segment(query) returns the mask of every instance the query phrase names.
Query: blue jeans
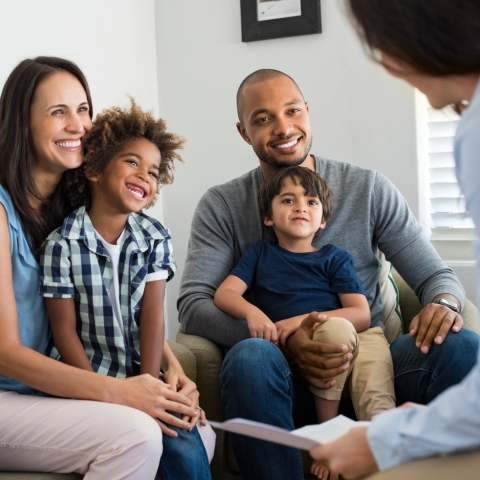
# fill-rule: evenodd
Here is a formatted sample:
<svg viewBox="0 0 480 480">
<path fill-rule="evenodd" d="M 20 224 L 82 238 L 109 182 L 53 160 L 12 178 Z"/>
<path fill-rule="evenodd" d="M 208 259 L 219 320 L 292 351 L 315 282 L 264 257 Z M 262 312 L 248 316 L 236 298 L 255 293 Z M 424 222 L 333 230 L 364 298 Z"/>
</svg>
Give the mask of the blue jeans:
<svg viewBox="0 0 480 480">
<path fill-rule="evenodd" d="M 404 334 L 392 343 L 390 347 L 393 359 L 396 400 L 397 406 L 409 401 L 422 404 L 427 404 L 449 387 L 458 383 L 468 374 L 475 364 L 480 337 L 470 330 L 463 329 L 457 333 L 450 332 L 442 345 L 433 344 L 428 354 L 423 354 L 415 345 L 415 339 Z"/>
<path fill-rule="evenodd" d="M 289 430 L 317 422 L 312 394 L 292 369 L 289 363 L 278 348 L 263 339 L 247 339 L 234 346 L 225 357 L 220 376 L 222 399 L 226 407 L 227 419 L 241 417 L 274 425 Z M 395 386 L 398 402 L 430 400 L 450 386 L 460 382 L 475 363 L 479 337 L 470 331 L 464 330 L 458 333 L 450 333 L 442 346 L 434 346 L 428 354 L 422 354 L 415 346 L 414 340 L 407 335 L 396 340 L 391 347 L 395 373 Z M 233 449 L 244 480 L 276 479 L 281 480 L 303 480 L 303 470 L 300 451 L 295 449 L 238 435 L 230 434 Z"/>
<path fill-rule="evenodd" d="M 203 443 L 196 426 L 191 432 L 169 425 L 170 428 L 178 433 L 178 437 L 174 438 L 163 434 L 163 453 L 161 457 L 159 469 L 157 475 L 157 479 L 166 480 L 211 480 L 211 474 L 207 454 Z M 180 418 L 180 414 L 172 413 L 172 414 Z"/>
</svg>

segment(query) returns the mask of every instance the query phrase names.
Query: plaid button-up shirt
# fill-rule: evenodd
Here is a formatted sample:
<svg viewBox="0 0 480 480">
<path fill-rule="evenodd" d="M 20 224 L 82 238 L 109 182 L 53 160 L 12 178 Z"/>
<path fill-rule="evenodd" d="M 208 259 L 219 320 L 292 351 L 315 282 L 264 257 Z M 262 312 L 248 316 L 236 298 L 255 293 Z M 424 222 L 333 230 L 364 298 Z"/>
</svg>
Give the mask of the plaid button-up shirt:
<svg viewBox="0 0 480 480">
<path fill-rule="evenodd" d="M 108 293 L 113 273 L 112 263 L 105 248 L 96 235 L 88 213 L 81 207 L 66 218 L 62 226 L 48 236 L 41 259 L 40 295 L 53 298 L 74 298 L 77 318 L 76 329 L 94 370 L 99 373 L 116 377 L 128 377 L 137 373 L 140 360 L 139 314 L 147 275 L 162 270 L 168 269 L 168 280 L 173 276 L 176 266 L 171 254 L 172 250 L 170 232 L 156 220 L 141 213 L 129 214 L 120 255 L 118 268 L 123 332 L 116 320 Z M 60 357 L 51 340 L 47 353 L 54 357 Z"/>
</svg>

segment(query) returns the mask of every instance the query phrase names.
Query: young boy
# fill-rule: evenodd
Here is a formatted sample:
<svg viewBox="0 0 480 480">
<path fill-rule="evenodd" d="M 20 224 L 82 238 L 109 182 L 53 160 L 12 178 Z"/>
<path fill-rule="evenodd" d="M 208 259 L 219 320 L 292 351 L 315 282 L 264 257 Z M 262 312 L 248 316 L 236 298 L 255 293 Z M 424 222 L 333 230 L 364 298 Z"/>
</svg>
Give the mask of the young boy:
<svg viewBox="0 0 480 480">
<path fill-rule="evenodd" d="M 312 246 L 313 239 L 326 225 L 331 213 L 333 194 L 320 176 L 306 167 L 290 167 L 282 169 L 262 185 L 259 192 L 259 206 L 261 218 L 274 232 L 277 243 L 263 241 L 253 244 L 246 252 L 231 274 L 218 288 L 214 298 L 215 305 L 232 316 L 246 320 L 252 337 L 266 339 L 284 348 L 287 338 L 297 329 L 304 318 L 313 310 L 325 315 L 328 320 L 320 321 L 312 338 L 325 343 L 346 344 L 353 355 L 349 370 L 335 377 L 335 384 L 332 389 L 323 390 L 309 386 L 314 395 L 317 416 L 320 423 L 338 415 L 338 406 L 347 378 L 355 367 L 354 363 L 359 347 L 359 337 L 356 333 L 369 330 L 371 320 L 369 306 L 360 281 L 354 270 L 353 259 L 349 253 L 330 244 L 324 246 L 319 250 Z M 377 413 L 396 406 L 393 391 L 393 367 L 388 344 L 381 331 L 372 337 L 375 345 L 372 355 L 382 352 L 381 356 L 387 363 L 384 391 L 357 392 L 362 388 L 362 381 L 356 386 L 350 378 L 350 391 L 357 389 L 356 395 L 368 395 L 369 411 Z M 244 299 L 243 294 L 248 291 L 254 291 L 256 306 Z M 311 472 L 321 477 L 322 473 L 317 464 Z M 372 370 L 363 373 L 363 378 L 377 374 Z M 364 421 L 371 418 L 358 418 Z"/>
<path fill-rule="evenodd" d="M 165 383 L 175 382 L 174 390 L 178 381 L 181 389 L 183 371 L 164 338 L 164 318 L 163 305 L 166 282 L 173 277 L 176 266 L 173 259 L 170 232 L 161 223 L 141 212 L 153 204 L 161 186 L 173 182 L 174 160 L 182 160 L 177 152 L 185 141 L 178 136 L 168 132 L 164 121 L 142 111 L 132 99 L 131 109 L 112 108 L 97 116 L 92 129 L 86 136 L 84 164 L 80 170 L 70 173 L 69 187 L 72 204 L 80 207 L 67 217 L 61 227 L 48 236 L 41 258 L 41 293 L 45 298 L 53 333 L 48 353 L 70 365 L 102 374 L 123 378 L 146 373 L 158 378 L 163 369 Z M 214 434 L 210 427 L 202 426 L 209 441 L 209 457 L 213 455 Z M 209 468 L 205 468 L 204 475 L 192 471 L 193 478 L 210 478 Z M 175 437 L 179 434 L 162 423 L 162 430 L 169 436 Z M 203 412 L 199 409 L 201 424 L 206 425 Z M 167 449 L 164 435 L 164 455 Z M 184 471 L 193 470 L 190 464 Z"/>
</svg>

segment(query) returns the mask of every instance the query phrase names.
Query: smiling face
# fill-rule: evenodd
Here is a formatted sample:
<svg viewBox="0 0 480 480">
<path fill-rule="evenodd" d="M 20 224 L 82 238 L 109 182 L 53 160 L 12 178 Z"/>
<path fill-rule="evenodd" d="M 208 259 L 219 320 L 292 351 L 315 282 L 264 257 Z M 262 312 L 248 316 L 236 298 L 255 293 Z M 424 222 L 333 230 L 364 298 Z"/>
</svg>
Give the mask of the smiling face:
<svg viewBox="0 0 480 480">
<path fill-rule="evenodd" d="M 92 124 L 89 114 L 89 106 L 86 94 L 80 82 L 70 73 L 60 71 L 49 76 L 39 84 L 35 92 L 30 109 L 29 128 L 35 159 L 34 167 L 37 171 L 61 175 L 65 170 L 79 167 L 83 159 L 83 152 L 82 139 L 86 132 L 90 130 Z"/>
<path fill-rule="evenodd" d="M 119 215 L 127 215 L 133 212 L 137 212 L 149 206 L 153 201 L 157 192 L 157 182 L 161 160 L 161 155 L 158 147 L 145 138 L 139 138 L 129 143 L 109 161 L 103 171 L 87 177 L 90 182 L 92 193 L 92 209 L 100 210 L 112 216 Z"/>
<path fill-rule="evenodd" d="M 268 226 L 272 227 L 277 237 L 278 242 L 281 247 L 294 251 L 310 251 L 315 250 L 311 245 L 316 232 L 326 226 L 326 222 L 323 222 L 323 207 L 318 197 L 307 195 L 304 188 L 301 184 L 299 178 L 296 185 L 291 178 L 286 178 L 278 195 L 273 198 L 272 205 L 272 218 L 265 218 L 264 223 Z"/>
<path fill-rule="evenodd" d="M 261 163 L 265 175 L 269 176 L 281 167 L 302 165 L 306 160 L 312 143 L 308 105 L 304 100 L 301 93 L 291 79 L 283 75 L 278 76 L 258 83 L 245 86 L 243 92 L 244 99 L 243 118 L 242 122 L 237 123 L 237 128 L 243 139 L 252 146 Z"/>
</svg>

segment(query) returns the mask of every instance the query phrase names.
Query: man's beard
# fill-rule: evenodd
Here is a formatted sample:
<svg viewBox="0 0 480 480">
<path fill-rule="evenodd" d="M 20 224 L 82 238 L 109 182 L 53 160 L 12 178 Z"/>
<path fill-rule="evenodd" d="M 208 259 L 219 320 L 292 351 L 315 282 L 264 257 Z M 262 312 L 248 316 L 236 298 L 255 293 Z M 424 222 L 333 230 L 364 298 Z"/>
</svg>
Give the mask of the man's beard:
<svg viewBox="0 0 480 480">
<path fill-rule="evenodd" d="M 263 152 L 258 152 L 252 144 L 252 146 L 256 154 L 260 161 L 272 166 L 279 168 L 283 168 L 293 166 L 298 166 L 302 164 L 306 159 L 309 154 L 311 148 L 312 142 L 312 137 L 310 137 L 309 142 L 305 147 L 304 151 L 300 158 L 296 159 L 286 160 L 280 160 Z"/>
</svg>

